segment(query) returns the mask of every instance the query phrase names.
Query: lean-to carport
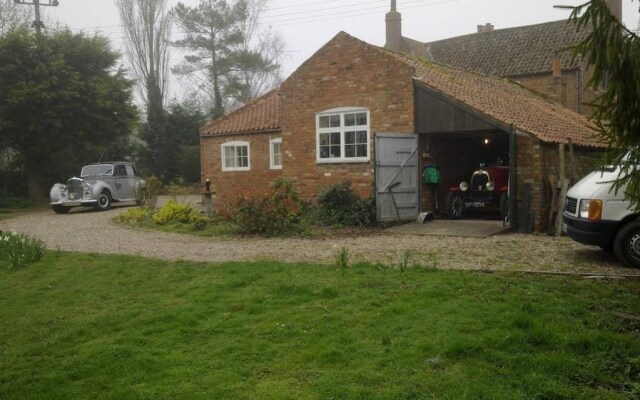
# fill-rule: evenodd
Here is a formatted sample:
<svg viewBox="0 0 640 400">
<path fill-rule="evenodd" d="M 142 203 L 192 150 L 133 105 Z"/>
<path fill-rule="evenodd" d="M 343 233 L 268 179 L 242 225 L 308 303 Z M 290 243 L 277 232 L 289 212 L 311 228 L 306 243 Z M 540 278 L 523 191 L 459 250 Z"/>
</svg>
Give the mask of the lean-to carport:
<svg viewBox="0 0 640 400">
<path fill-rule="evenodd" d="M 497 120 L 478 111 L 457 100 L 438 91 L 416 80 L 415 85 L 415 124 L 419 139 L 418 159 L 420 167 L 433 162 L 440 167 L 442 175 L 442 182 L 438 187 L 435 198 L 441 209 L 449 187 L 469 178 L 469 174 L 482 163 L 486 165 L 504 165 L 510 167 L 509 186 L 509 220 L 512 226 L 516 225 L 516 211 L 517 154 L 516 133 L 513 126 Z M 434 195 L 426 185 L 421 185 L 420 196 L 420 209 L 426 211 L 435 209 Z"/>
</svg>

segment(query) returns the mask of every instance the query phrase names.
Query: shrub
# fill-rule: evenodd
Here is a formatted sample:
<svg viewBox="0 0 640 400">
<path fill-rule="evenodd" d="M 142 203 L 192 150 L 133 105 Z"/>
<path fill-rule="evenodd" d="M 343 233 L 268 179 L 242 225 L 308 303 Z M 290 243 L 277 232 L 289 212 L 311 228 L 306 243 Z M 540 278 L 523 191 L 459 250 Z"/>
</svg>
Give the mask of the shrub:
<svg viewBox="0 0 640 400">
<path fill-rule="evenodd" d="M 283 178 L 277 178 L 270 185 L 269 190 L 262 194 L 250 193 L 241 193 L 226 207 L 225 212 L 238 227 L 241 233 L 274 235 L 291 231 L 300 220 L 302 212 L 302 206 L 297 193 L 294 189 L 291 182 Z"/>
<path fill-rule="evenodd" d="M 151 218 L 154 223 L 161 225 L 177 222 L 187 224 L 192 224 L 196 230 L 200 230 L 204 228 L 208 222 L 207 218 L 202 215 L 197 211 L 188 205 L 186 204 L 180 204 L 172 200 L 171 200 L 154 213 Z"/>
<path fill-rule="evenodd" d="M 46 248 L 44 244 L 41 240 L 26 235 L 13 232 L 8 233 L 0 231 L 0 258 L 8 261 L 13 268 L 20 267 L 40 260 L 43 256 Z"/>
<path fill-rule="evenodd" d="M 376 224 L 376 211 L 375 198 L 371 196 L 365 199 L 361 199 L 352 191 L 350 181 L 344 181 L 329 186 L 318 196 L 318 219 L 321 223 L 334 226 L 370 226 Z"/>
<path fill-rule="evenodd" d="M 150 219 L 152 212 L 144 208 L 131 208 L 126 211 L 116 216 L 116 221 L 125 223 L 134 224 L 138 224 L 146 220 Z"/>
<path fill-rule="evenodd" d="M 150 210 L 155 209 L 160 191 L 162 187 L 162 182 L 159 178 L 154 176 L 151 176 L 145 180 L 144 184 L 140 185 L 136 189 L 136 202 L 140 205 Z"/>
</svg>

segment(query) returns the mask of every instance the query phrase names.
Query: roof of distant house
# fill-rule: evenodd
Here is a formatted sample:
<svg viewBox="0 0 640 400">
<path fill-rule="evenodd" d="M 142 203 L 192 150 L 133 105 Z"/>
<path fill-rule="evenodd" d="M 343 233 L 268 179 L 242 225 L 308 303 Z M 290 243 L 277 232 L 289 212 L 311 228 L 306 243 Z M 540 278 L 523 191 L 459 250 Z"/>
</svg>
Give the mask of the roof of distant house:
<svg viewBox="0 0 640 400">
<path fill-rule="evenodd" d="M 431 42 L 424 45 L 428 50 L 436 62 L 495 76 L 512 77 L 547 73 L 551 73 L 551 60 L 560 59 L 562 70 L 572 70 L 578 68 L 578 63 L 573 60 L 571 47 L 583 40 L 589 33 L 588 28 L 577 31 L 575 23 L 564 20 L 556 21 L 526 26 L 480 32 Z M 418 57 L 425 58 L 422 52 L 407 51 Z M 415 47 L 415 41 L 404 38 L 412 41 L 404 46 L 410 48 Z"/>
<path fill-rule="evenodd" d="M 273 131 L 278 131 L 280 128 L 280 122 L 281 102 L 279 89 L 275 89 L 260 97 L 249 102 L 238 109 L 226 115 L 211 122 L 200 129 L 200 134 L 203 136 L 228 134 L 233 133 L 257 133 Z"/>
</svg>

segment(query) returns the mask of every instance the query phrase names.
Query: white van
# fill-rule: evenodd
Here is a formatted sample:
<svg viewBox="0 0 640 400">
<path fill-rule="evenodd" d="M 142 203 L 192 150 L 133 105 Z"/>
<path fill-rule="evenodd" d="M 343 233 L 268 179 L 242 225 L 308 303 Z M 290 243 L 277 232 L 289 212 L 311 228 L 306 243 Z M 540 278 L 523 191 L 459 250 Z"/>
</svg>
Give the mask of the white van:
<svg viewBox="0 0 640 400">
<path fill-rule="evenodd" d="M 589 245 L 597 245 L 606 250 L 612 250 L 619 261 L 626 266 L 635 267 L 640 267 L 640 214 L 630 208 L 630 202 L 624 199 L 624 187 L 620 188 L 617 193 L 612 188 L 612 182 L 618 178 L 620 173 L 620 167 L 609 167 L 591 173 L 574 185 L 567 193 L 566 204 L 563 216 L 563 230 L 575 241 Z"/>
</svg>

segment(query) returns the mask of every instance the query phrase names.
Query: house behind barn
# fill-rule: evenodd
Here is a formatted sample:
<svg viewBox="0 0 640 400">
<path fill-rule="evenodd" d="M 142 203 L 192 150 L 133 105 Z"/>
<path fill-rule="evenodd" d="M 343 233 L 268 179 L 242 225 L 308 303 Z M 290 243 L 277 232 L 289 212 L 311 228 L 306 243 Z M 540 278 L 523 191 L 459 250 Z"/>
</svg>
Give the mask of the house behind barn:
<svg viewBox="0 0 640 400">
<path fill-rule="evenodd" d="M 595 136 L 587 118 L 511 80 L 441 64 L 411 55 L 371 45 L 341 32 L 313 55 L 277 89 L 201 128 L 202 178 L 211 180 L 216 192 L 214 207 L 220 208 L 241 191 L 262 191 L 277 176 L 291 179 L 305 200 L 313 201 L 321 190 L 332 183 L 348 179 L 361 196 L 376 194 L 379 219 L 395 219 L 398 212 L 405 219 L 412 219 L 421 211 L 434 209 L 433 197 L 419 180 L 421 166 L 429 160 L 440 166 L 444 180 L 437 194 L 441 205 L 447 188 L 469 178 L 470 172 L 480 164 L 500 163 L 511 166 L 511 191 L 513 204 L 521 204 L 524 187 L 529 184 L 531 191 L 529 207 L 533 214 L 536 228 L 541 230 L 546 222 L 545 177 L 558 158 L 558 143 L 571 143 L 575 148 L 574 168 L 582 173 L 591 167 L 589 155 L 604 146 Z M 393 202 L 388 201 L 393 192 Z"/>
</svg>

